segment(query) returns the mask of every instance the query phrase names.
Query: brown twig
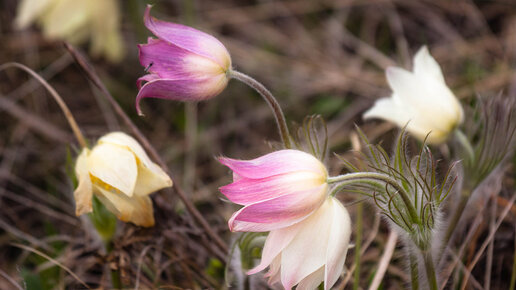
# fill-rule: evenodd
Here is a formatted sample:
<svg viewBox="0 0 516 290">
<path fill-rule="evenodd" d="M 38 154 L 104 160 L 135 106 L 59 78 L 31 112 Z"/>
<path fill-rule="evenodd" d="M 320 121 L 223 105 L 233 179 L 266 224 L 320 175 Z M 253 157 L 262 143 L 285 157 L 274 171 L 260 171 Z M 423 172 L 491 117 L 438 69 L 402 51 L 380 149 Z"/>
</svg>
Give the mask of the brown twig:
<svg viewBox="0 0 516 290">
<path fill-rule="evenodd" d="M 149 141 L 134 124 L 116 101 L 97 75 L 92 67 L 88 62 L 74 47 L 67 43 L 65 43 L 65 47 L 88 77 L 92 82 L 108 100 L 114 108 L 116 112 L 130 129 L 143 146 L 165 171 L 171 175 L 169 170 L 166 164 Z M 201 214 L 195 207 L 178 184 L 174 180 L 171 176 L 174 185 L 173 188 L 185 205 L 188 210 L 205 231 L 208 236 L 216 243 L 219 248 L 225 252 L 228 252 L 228 245 L 213 231 L 208 223 Z"/>
</svg>

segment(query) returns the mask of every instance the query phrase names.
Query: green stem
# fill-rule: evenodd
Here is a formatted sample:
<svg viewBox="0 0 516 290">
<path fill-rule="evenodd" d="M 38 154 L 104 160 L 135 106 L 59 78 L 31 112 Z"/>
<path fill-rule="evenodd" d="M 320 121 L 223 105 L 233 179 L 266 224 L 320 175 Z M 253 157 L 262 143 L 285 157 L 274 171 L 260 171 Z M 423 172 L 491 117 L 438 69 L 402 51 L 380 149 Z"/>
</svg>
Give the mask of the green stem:
<svg viewBox="0 0 516 290">
<path fill-rule="evenodd" d="M 434 264 L 432 257 L 429 251 L 422 251 L 423 258 L 426 272 L 427 276 L 428 283 L 430 290 L 438 290 L 436 275 Z"/>
<path fill-rule="evenodd" d="M 228 73 L 229 77 L 236 79 L 244 83 L 252 88 L 258 92 L 272 109 L 278 128 L 284 146 L 288 149 L 292 148 L 290 135 L 284 114 L 278 102 L 269 90 L 262 84 L 253 78 L 247 75 L 240 72 L 231 69 Z"/>
<path fill-rule="evenodd" d="M 474 150 L 472 145 L 465 134 L 460 130 L 456 129 L 458 130 L 455 130 L 455 137 L 466 151 L 470 160 L 470 162 L 473 162 L 475 158 Z"/>
<path fill-rule="evenodd" d="M 414 290 L 419 290 L 419 275 L 417 259 L 414 255 L 412 251 L 408 251 L 408 255 L 410 268 L 411 282 L 411 289 Z"/>
<path fill-rule="evenodd" d="M 327 180 L 328 184 L 334 183 L 348 181 L 355 179 L 368 179 L 379 180 L 388 184 L 392 186 L 399 192 L 402 199 L 413 222 L 419 224 L 420 220 L 416 210 L 410 199 L 408 194 L 403 187 L 400 186 L 394 179 L 389 176 L 385 174 L 372 172 L 358 172 L 356 173 L 349 173 L 344 175 L 340 175 L 335 177 L 328 177 Z"/>
<path fill-rule="evenodd" d="M 356 226 L 355 249 L 355 268 L 354 277 L 353 290 L 357 290 L 359 288 L 360 276 L 361 251 L 362 233 L 363 208 L 363 204 L 364 203 L 360 202 L 357 204 L 356 219 Z"/>
</svg>

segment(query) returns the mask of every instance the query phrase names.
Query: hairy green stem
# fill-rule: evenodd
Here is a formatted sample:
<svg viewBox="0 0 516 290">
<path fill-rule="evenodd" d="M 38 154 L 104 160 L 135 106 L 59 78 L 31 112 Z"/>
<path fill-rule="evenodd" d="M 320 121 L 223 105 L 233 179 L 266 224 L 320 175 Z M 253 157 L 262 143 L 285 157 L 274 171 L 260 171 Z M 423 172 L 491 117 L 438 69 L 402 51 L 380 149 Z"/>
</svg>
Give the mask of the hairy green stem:
<svg viewBox="0 0 516 290">
<path fill-rule="evenodd" d="M 236 79 L 244 83 L 252 88 L 258 92 L 263 98 L 267 103 L 272 110 L 276 121 L 281 138 L 285 148 L 289 149 L 292 148 L 291 138 L 286 121 L 284 114 L 277 100 L 267 88 L 262 84 L 253 78 L 247 75 L 240 72 L 231 69 L 228 73 L 229 77 Z"/>
<path fill-rule="evenodd" d="M 433 260 L 430 251 L 422 251 L 423 258 L 427 277 L 429 289 L 432 290 L 438 290 L 436 274 Z"/>
<path fill-rule="evenodd" d="M 419 224 L 420 220 L 416 210 L 408 194 L 403 187 L 398 184 L 394 179 L 389 176 L 385 174 L 372 172 L 358 172 L 354 173 L 349 173 L 344 175 L 340 175 L 335 177 L 328 177 L 327 181 L 330 185 L 332 183 L 347 182 L 356 179 L 357 181 L 361 179 L 368 179 L 379 180 L 388 184 L 394 187 L 399 193 L 404 203 L 413 222 Z"/>
<path fill-rule="evenodd" d="M 408 250 L 407 249 L 408 254 L 410 270 L 411 282 L 411 289 L 414 290 L 419 290 L 419 274 L 418 267 L 417 258 L 412 251 Z"/>
</svg>

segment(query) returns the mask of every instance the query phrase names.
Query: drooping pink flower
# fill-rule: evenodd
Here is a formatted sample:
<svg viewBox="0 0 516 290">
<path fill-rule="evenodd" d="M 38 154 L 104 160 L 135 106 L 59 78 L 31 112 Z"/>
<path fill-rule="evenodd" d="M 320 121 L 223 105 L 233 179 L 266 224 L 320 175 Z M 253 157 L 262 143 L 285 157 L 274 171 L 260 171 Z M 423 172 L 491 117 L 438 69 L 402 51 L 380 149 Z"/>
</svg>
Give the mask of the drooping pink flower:
<svg viewBox="0 0 516 290">
<path fill-rule="evenodd" d="M 245 206 L 233 214 L 228 223 L 231 231 L 261 232 L 274 230 L 290 226 L 308 217 L 323 204 L 328 195 L 327 171 L 324 165 L 312 155 L 298 150 L 280 150 L 249 161 L 226 158 L 220 158 L 219 161 L 233 170 L 234 182 L 219 189 L 230 201 Z"/>
<path fill-rule="evenodd" d="M 148 74 L 138 79 L 139 92 L 136 99 L 136 110 L 141 114 L 139 103 L 141 99 L 150 97 L 183 101 L 200 101 L 216 96 L 225 88 L 228 82 L 227 74 L 231 66 L 231 59 L 229 53 L 222 43 L 213 36 L 187 26 L 163 21 L 153 18 L 150 14 L 151 6 L 147 6 L 144 18 L 144 25 L 159 39 L 149 38 L 148 43 L 139 45 L 139 55 L 140 63 L 145 67 Z M 147 83 L 142 86 L 143 81 Z"/>
<path fill-rule="evenodd" d="M 290 289 L 297 284 L 297 289 L 316 289 L 320 283 L 324 280 L 324 289 L 330 289 L 338 279 L 342 271 L 348 249 L 351 232 L 351 224 L 348 212 L 336 198 L 330 196 L 314 213 L 304 220 L 289 227 L 271 231 L 266 240 L 260 264 L 246 274 L 254 274 L 263 270 L 269 266 L 269 270 L 266 275 L 269 279 L 269 284 L 281 283 L 285 289 Z"/>
</svg>

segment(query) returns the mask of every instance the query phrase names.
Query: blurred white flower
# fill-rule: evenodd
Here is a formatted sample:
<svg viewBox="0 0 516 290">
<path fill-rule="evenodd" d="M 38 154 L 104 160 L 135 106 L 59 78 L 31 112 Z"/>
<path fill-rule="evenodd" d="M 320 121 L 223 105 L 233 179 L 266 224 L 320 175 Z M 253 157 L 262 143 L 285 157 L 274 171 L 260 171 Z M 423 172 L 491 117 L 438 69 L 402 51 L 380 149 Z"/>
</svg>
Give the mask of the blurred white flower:
<svg viewBox="0 0 516 290">
<path fill-rule="evenodd" d="M 458 100 L 447 86 L 444 79 L 440 66 L 429 53 L 427 47 L 423 46 L 416 54 L 414 58 L 414 68 L 413 73 L 399 67 L 389 67 L 386 71 L 387 80 L 393 92 L 391 97 L 377 100 L 373 107 L 363 114 L 364 119 L 378 118 L 390 121 L 401 127 L 406 125 L 408 131 L 418 138 L 422 140 L 430 133 L 427 140 L 428 143 L 437 144 L 444 142 L 447 138 L 463 120 L 463 110 Z"/>
<path fill-rule="evenodd" d="M 92 149 L 84 148 L 78 158 L 76 164 L 75 169 L 78 180 L 78 186 L 74 193 L 76 204 L 76 215 L 81 215 L 92 211 L 92 198 L 94 193 L 112 214 L 113 213 L 121 220 L 125 222 L 131 222 L 137 225 L 146 227 L 153 226 L 154 222 L 152 202 L 148 195 L 153 192 L 172 185 L 172 180 L 158 165 L 151 161 L 139 143 L 127 134 L 120 132 L 113 132 L 102 137 Z"/>
<path fill-rule="evenodd" d="M 124 51 L 120 31 L 120 17 L 119 4 L 117 0 L 22 0 L 19 5 L 15 22 L 15 26 L 20 29 L 26 28 L 31 24 L 35 22 L 41 27 L 45 37 L 52 39 L 60 39 L 65 40 L 73 44 L 80 44 L 86 42 L 89 38 L 91 41 L 91 53 L 95 56 L 103 55 L 109 60 L 114 61 L 118 61 L 122 59 Z"/>
</svg>

